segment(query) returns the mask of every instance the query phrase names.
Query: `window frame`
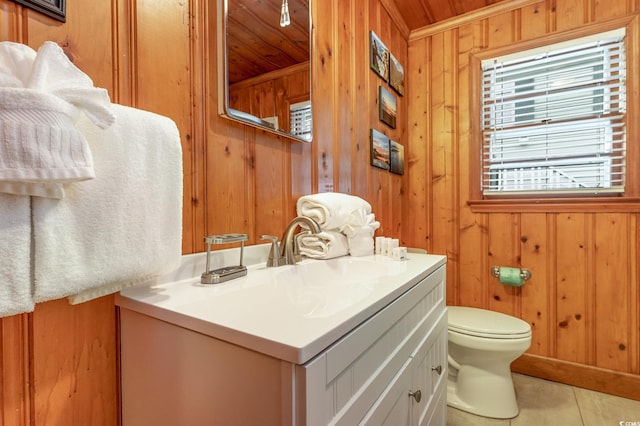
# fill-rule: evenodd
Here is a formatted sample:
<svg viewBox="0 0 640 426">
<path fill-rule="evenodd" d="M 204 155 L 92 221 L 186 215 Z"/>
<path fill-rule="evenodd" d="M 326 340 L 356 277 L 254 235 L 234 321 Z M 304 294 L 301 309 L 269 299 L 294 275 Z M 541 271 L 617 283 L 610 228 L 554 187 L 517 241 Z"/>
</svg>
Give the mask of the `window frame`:
<svg viewBox="0 0 640 426">
<path fill-rule="evenodd" d="M 496 48 L 479 49 L 469 54 L 469 91 L 470 137 L 469 163 L 470 189 L 468 203 L 474 212 L 580 211 L 640 211 L 640 144 L 638 131 L 640 118 L 638 105 L 640 88 L 638 63 L 640 58 L 632 56 L 638 53 L 640 42 L 638 31 L 638 17 L 625 17 L 560 33 L 556 33 L 532 40 L 522 41 Z M 616 195 L 608 194 L 595 195 L 575 194 L 537 194 L 483 195 L 481 187 L 481 157 L 483 138 L 481 118 L 482 104 L 481 94 L 482 86 L 482 61 L 511 54 L 517 52 L 538 48 L 613 30 L 624 27 L 626 31 L 625 43 L 627 71 L 627 108 L 626 129 L 627 135 L 625 193 Z"/>
</svg>

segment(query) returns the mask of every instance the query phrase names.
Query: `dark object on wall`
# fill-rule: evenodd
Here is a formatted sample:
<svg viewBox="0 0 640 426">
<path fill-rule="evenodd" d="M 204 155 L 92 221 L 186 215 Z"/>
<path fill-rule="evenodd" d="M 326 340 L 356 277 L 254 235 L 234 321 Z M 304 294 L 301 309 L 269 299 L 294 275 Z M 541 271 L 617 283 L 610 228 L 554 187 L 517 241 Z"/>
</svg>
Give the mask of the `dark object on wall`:
<svg viewBox="0 0 640 426">
<path fill-rule="evenodd" d="M 404 96 L 404 68 L 400 62 L 390 53 L 389 70 L 389 84 L 399 95 Z"/>
<path fill-rule="evenodd" d="M 385 87 L 379 85 L 379 119 L 386 124 L 392 128 L 396 129 L 396 122 L 397 108 L 396 97 L 391 94 Z"/>
<path fill-rule="evenodd" d="M 388 79 L 389 57 L 389 50 L 382 42 L 375 32 L 370 31 L 370 68 L 386 82 Z"/>
<path fill-rule="evenodd" d="M 395 174 L 404 175 L 404 147 L 400 143 L 390 140 L 390 171 Z"/>
<path fill-rule="evenodd" d="M 61 22 L 66 22 L 66 0 L 12 0 L 15 2 L 23 5 L 39 12 L 57 20 Z"/>
<path fill-rule="evenodd" d="M 370 134 L 371 150 L 370 161 L 371 165 L 385 170 L 389 170 L 390 164 L 389 138 L 382 133 L 374 129 L 371 129 Z"/>
</svg>

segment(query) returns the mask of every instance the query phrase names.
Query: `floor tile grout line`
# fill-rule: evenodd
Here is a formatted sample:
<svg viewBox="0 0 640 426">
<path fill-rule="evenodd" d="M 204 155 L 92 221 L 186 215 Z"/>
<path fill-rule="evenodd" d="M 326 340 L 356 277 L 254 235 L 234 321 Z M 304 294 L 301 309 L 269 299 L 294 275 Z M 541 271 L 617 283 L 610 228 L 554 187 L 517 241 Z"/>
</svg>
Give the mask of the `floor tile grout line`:
<svg viewBox="0 0 640 426">
<path fill-rule="evenodd" d="M 585 423 L 581 407 L 578 401 L 578 400 L 574 386 L 571 386 L 571 390 L 573 395 L 574 401 L 578 410 L 579 416 L 580 416 L 580 420 L 583 426 L 585 426 Z"/>
</svg>

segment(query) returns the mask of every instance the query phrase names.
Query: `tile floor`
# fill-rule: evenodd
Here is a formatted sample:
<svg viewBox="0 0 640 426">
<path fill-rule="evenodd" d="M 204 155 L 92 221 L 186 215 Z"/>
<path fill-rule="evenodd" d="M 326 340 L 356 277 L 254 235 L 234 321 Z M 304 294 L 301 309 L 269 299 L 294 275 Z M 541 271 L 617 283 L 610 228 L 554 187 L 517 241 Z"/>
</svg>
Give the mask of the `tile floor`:
<svg viewBox="0 0 640 426">
<path fill-rule="evenodd" d="M 513 373 L 514 384 L 521 413 L 516 418 L 509 420 L 489 419 L 473 415 L 447 406 L 447 426 L 544 426 L 548 425 L 559 426 L 640 426 L 640 401 L 622 398 L 567 385 Z"/>
</svg>

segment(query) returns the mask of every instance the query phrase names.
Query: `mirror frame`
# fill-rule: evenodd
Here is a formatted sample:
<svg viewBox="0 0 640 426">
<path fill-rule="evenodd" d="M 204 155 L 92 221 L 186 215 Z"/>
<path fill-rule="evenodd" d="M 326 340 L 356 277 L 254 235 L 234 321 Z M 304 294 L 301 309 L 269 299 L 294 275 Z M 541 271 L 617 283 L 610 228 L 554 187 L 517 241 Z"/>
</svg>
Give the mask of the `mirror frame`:
<svg viewBox="0 0 640 426">
<path fill-rule="evenodd" d="M 300 142 L 310 143 L 313 139 L 313 130 L 314 126 L 312 118 L 312 130 L 310 139 L 301 138 L 283 130 L 274 128 L 266 121 L 260 118 L 244 112 L 233 109 L 229 107 L 229 92 L 227 28 L 228 24 L 228 0 L 217 0 L 217 14 L 218 18 L 217 33 L 218 49 L 217 53 L 218 85 L 218 111 L 219 115 L 234 121 L 262 130 Z M 312 117 L 313 117 L 313 98 L 312 94 L 313 78 L 312 56 L 313 50 L 313 28 L 311 0 L 309 0 L 309 75 L 310 79 L 309 86 L 309 100 L 311 104 Z"/>
</svg>

